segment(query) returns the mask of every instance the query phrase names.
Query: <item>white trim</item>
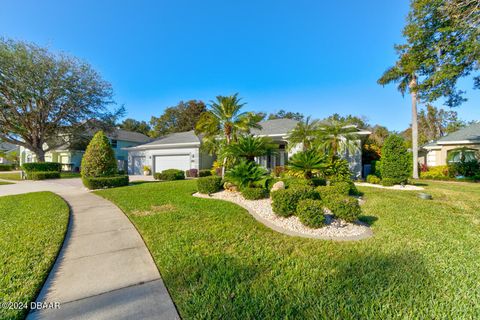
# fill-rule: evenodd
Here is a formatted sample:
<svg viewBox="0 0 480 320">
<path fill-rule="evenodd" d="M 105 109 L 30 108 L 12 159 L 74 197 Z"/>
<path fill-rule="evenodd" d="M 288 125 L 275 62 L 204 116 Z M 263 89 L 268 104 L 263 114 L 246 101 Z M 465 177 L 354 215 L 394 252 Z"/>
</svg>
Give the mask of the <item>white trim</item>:
<svg viewBox="0 0 480 320">
<path fill-rule="evenodd" d="M 442 145 L 447 145 L 464 144 L 480 144 L 480 141 L 478 140 L 460 140 L 458 141 L 438 141 L 437 144 Z"/>
<path fill-rule="evenodd" d="M 120 149 L 129 151 L 132 150 L 146 150 L 166 148 L 177 147 L 181 146 L 182 147 L 186 147 L 190 146 L 193 147 L 200 146 L 200 142 L 189 142 L 185 143 L 177 143 L 163 144 L 159 144 L 139 145 L 140 146 L 122 148 Z"/>
</svg>

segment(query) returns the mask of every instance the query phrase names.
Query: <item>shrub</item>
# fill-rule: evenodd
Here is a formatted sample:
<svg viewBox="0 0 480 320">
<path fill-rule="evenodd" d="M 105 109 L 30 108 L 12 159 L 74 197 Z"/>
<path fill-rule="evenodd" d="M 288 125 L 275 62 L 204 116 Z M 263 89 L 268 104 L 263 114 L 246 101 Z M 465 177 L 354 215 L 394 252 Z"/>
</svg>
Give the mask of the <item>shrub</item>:
<svg viewBox="0 0 480 320">
<path fill-rule="evenodd" d="M 350 181 L 352 177 L 352 173 L 350 170 L 348 161 L 344 159 L 337 159 L 328 165 L 326 172 L 327 177 L 331 180 L 342 181 Z"/>
<path fill-rule="evenodd" d="M 352 197 L 344 196 L 340 196 L 336 195 L 338 196 L 333 196 L 324 201 L 326 206 L 332 213 L 336 217 L 343 220 L 348 222 L 352 222 L 357 221 L 361 213 L 361 209 L 357 199 Z"/>
<path fill-rule="evenodd" d="M 322 202 L 323 201 L 310 199 L 300 200 L 297 206 L 296 214 L 304 225 L 313 228 L 318 228 L 323 226 L 325 221 L 324 210 L 323 208 L 324 206 Z"/>
<path fill-rule="evenodd" d="M 460 175 L 461 176 L 468 177 L 472 177 L 479 173 L 480 173 L 480 164 L 479 162 L 475 160 L 470 160 L 472 161 L 462 161 L 451 163 L 448 164 L 448 171 L 450 176 L 452 177 Z"/>
<path fill-rule="evenodd" d="M 208 194 L 214 193 L 220 191 L 222 187 L 222 181 L 221 177 L 215 176 L 208 176 L 206 177 L 202 177 L 198 179 L 197 180 L 197 189 L 199 193 Z"/>
<path fill-rule="evenodd" d="M 212 174 L 210 170 L 208 169 L 202 169 L 201 171 L 200 169 L 198 176 L 200 177 L 204 177 L 211 176 Z"/>
<path fill-rule="evenodd" d="M 448 166 L 444 165 L 445 166 L 435 166 L 428 168 L 428 170 L 420 173 L 420 177 L 426 179 L 436 179 L 441 180 L 448 179 L 450 175 Z"/>
<path fill-rule="evenodd" d="M 381 178 L 381 162 L 380 160 L 376 160 L 371 162 L 371 173 L 372 175 L 376 175 L 377 177 Z"/>
<path fill-rule="evenodd" d="M 397 179 L 387 178 L 383 178 L 381 181 L 381 185 L 384 186 L 395 186 L 393 185 L 397 184 Z"/>
<path fill-rule="evenodd" d="M 225 176 L 225 180 L 232 183 L 241 189 L 248 187 L 252 187 L 254 183 L 263 180 L 267 175 L 267 171 L 254 162 L 242 160 L 235 166 L 231 169 L 226 172 Z"/>
<path fill-rule="evenodd" d="M 174 169 L 167 169 L 159 173 L 155 173 L 154 175 L 154 179 L 159 180 L 172 181 L 177 180 L 181 180 L 185 179 L 185 174 L 182 170 Z"/>
<path fill-rule="evenodd" d="M 193 178 L 198 177 L 198 170 L 196 169 L 190 169 L 185 171 L 185 175 L 186 177 L 190 177 Z"/>
<path fill-rule="evenodd" d="M 287 167 L 288 171 L 294 175 L 299 177 L 303 177 L 306 179 L 312 179 L 314 172 L 324 169 L 327 160 L 327 156 L 315 150 L 307 150 L 305 151 L 297 152 L 289 159 Z"/>
<path fill-rule="evenodd" d="M 327 183 L 326 179 L 322 178 L 312 178 L 311 181 L 314 187 L 315 185 L 315 187 L 322 186 L 326 186 Z"/>
<path fill-rule="evenodd" d="M 82 177 L 82 179 L 84 186 L 91 190 L 98 189 L 112 188 L 116 187 L 127 186 L 129 183 L 129 179 L 128 175 L 116 175 L 118 176 L 102 177 Z"/>
<path fill-rule="evenodd" d="M 266 189 L 262 188 L 244 188 L 241 192 L 241 193 L 245 199 L 250 200 L 257 200 L 266 198 L 268 195 L 268 193 Z"/>
<path fill-rule="evenodd" d="M 272 175 L 277 178 L 281 176 L 285 171 L 285 167 L 283 166 L 275 166 L 275 167 L 272 172 Z"/>
<path fill-rule="evenodd" d="M 102 131 L 98 131 L 94 136 L 88 145 L 82 159 L 81 166 L 81 171 L 82 177 L 102 177 L 115 176 L 118 170 L 114 152 L 110 144 L 108 139 Z"/>
<path fill-rule="evenodd" d="M 406 183 L 412 171 L 412 158 L 405 145 L 404 139 L 398 135 L 390 135 L 385 141 L 382 149 L 381 172 L 382 179 L 387 178 L 395 181 L 395 183 Z"/>
<path fill-rule="evenodd" d="M 44 162 L 42 163 L 25 163 L 22 165 L 22 169 L 26 172 L 61 172 L 61 165 L 60 163 L 52 162 Z"/>
<path fill-rule="evenodd" d="M 376 184 L 380 184 L 381 180 L 380 178 L 375 175 L 370 174 L 370 175 L 367 176 L 366 181 L 367 183 Z"/>
<path fill-rule="evenodd" d="M 286 188 L 298 186 L 304 186 L 313 187 L 313 182 L 314 181 L 303 178 L 286 178 L 281 180 L 284 181 L 285 185 Z"/>
<path fill-rule="evenodd" d="M 299 201 L 306 199 L 319 199 L 319 195 L 312 187 L 304 186 L 297 186 L 288 189 L 280 190 L 275 191 L 271 193 L 272 201 L 272 208 L 275 213 L 281 216 L 287 217 L 295 214 L 297 207 Z"/>
<path fill-rule="evenodd" d="M 350 183 L 346 181 L 334 181 L 331 183 L 331 187 L 335 190 L 337 194 L 346 195 L 347 195 L 351 194 L 352 184 L 354 189 L 354 187 L 355 187 L 353 183 L 354 182 Z"/>
<path fill-rule="evenodd" d="M 0 171 L 11 171 L 13 169 L 13 165 L 5 164 L 0 164 Z"/>
<path fill-rule="evenodd" d="M 60 178 L 60 173 L 56 171 L 30 171 L 32 172 L 27 172 L 27 179 L 32 180 L 39 180 L 52 179 L 56 179 Z"/>
</svg>

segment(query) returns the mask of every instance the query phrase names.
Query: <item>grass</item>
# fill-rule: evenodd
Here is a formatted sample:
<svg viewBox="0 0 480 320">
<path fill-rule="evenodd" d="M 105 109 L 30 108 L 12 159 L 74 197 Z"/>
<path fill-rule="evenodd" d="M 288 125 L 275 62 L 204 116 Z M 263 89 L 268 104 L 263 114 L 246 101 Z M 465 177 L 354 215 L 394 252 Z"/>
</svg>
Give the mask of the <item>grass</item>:
<svg viewBox="0 0 480 320">
<path fill-rule="evenodd" d="M 62 179 L 79 178 L 81 177 L 81 174 L 78 172 L 61 172 L 60 177 Z"/>
<path fill-rule="evenodd" d="M 425 187 L 435 200 L 420 200 L 415 192 L 361 187 L 366 203 L 363 207 L 363 220 L 370 223 L 375 234 L 373 238 L 356 242 L 335 242 L 286 236 L 271 230 L 256 221 L 243 209 L 233 204 L 216 200 L 190 197 L 195 190 L 195 181 L 180 181 L 138 185 L 96 192 L 117 204 L 132 220 L 142 235 L 154 258 L 167 287 L 183 319 L 213 318 L 234 319 L 280 318 L 373 319 L 467 319 L 480 318 L 480 185 L 431 182 Z"/>
<path fill-rule="evenodd" d="M 21 178 L 20 173 L 16 172 L 0 172 L 0 179 L 10 180 L 14 180 L 17 181 L 21 180 Z"/>
<path fill-rule="evenodd" d="M 0 185 L 4 185 L 13 184 L 11 182 L 1 181 L 0 180 Z"/>
<path fill-rule="evenodd" d="M 69 211 L 67 204 L 58 196 L 49 192 L 40 192 L 21 195 L 0 197 L 0 301 L 29 303 L 35 299 L 52 266 L 63 241 L 67 227 Z M 0 319 L 23 319 L 27 311 L 26 309 L 15 310 L 0 308 Z"/>
</svg>

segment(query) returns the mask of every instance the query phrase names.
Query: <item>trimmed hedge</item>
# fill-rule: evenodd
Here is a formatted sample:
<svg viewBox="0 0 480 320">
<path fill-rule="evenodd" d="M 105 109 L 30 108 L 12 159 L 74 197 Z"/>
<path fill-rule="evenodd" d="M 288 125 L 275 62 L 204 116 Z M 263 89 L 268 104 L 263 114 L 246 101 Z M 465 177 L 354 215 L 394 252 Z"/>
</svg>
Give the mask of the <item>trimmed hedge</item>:
<svg viewBox="0 0 480 320">
<path fill-rule="evenodd" d="M 128 175 L 117 175 L 119 176 L 103 177 L 83 177 L 82 179 L 83 183 L 87 188 L 91 190 L 98 189 L 112 188 L 116 187 L 127 186 L 129 183 L 129 179 Z"/>
<path fill-rule="evenodd" d="M 199 177 L 203 177 L 212 176 L 212 174 L 210 170 L 208 169 L 203 169 L 201 170 L 200 170 L 198 175 Z"/>
<path fill-rule="evenodd" d="M 40 171 L 30 171 L 32 172 L 27 172 L 27 179 L 32 180 L 36 180 L 55 179 L 59 179 L 60 177 L 60 172 L 52 171 L 44 171 L 46 172 Z"/>
<path fill-rule="evenodd" d="M 383 178 L 381 181 L 381 185 L 384 186 L 393 186 L 398 183 L 398 180 L 393 178 Z"/>
<path fill-rule="evenodd" d="M 174 169 L 168 169 L 159 173 L 155 173 L 154 175 L 154 179 L 159 180 L 171 181 L 178 180 L 184 180 L 185 178 L 185 174 L 182 170 Z"/>
<path fill-rule="evenodd" d="M 344 196 L 331 196 L 324 200 L 325 205 L 332 213 L 336 217 L 343 220 L 348 222 L 352 222 L 357 221 L 361 213 L 361 209 L 357 199 L 352 197 Z"/>
<path fill-rule="evenodd" d="M 313 228 L 319 228 L 323 226 L 325 221 L 324 210 L 324 206 L 322 202 L 323 201 L 310 199 L 300 200 L 297 206 L 296 214 L 304 225 Z"/>
<path fill-rule="evenodd" d="M 222 178 L 217 176 L 208 176 L 206 177 L 202 177 L 197 179 L 197 189 L 199 193 L 208 194 L 214 193 L 220 191 L 222 187 Z"/>
<path fill-rule="evenodd" d="M 103 131 L 98 131 L 89 143 L 86 149 L 81 162 L 81 173 L 82 177 L 112 177 L 116 176 L 118 171 L 117 162 L 115 158 L 115 154 L 110 144 L 109 140 L 106 136 Z"/>
<path fill-rule="evenodd" d="M 284 217 L 288 217 L 296 213 L 297 206 L 299 201 L 306 199 L 319 199 L 319 194 L 312 187 L 304 186 L 295 186 L 288 189 L 280 190 L 275 191 L 271 193 L 272 201 L 272 209 L 276 214 Z"/>
<path fill-rule="evenodd" d="M 53 162 L 44 162 L 40 163 L 25 163 L 22 165 L 22 169 L 26 172 L 61 172 L 61 166 L 63 166 L 59 163 Z"/>
<path fill-rule="evenodd" d="M 190 169 L 185 171 L 185 176 L 188 177 L 194 178 L 198 177 L 198 170 L 196 169 Z"/>
<path fill-rule="evenodd" d="M 13 165 L 7 164 L 0 164 L 0 171 L 9 171 L 13 170 Z"/>
<path fill-rule="evenodd" d="M 262 188 L 244 188 L 241 192 L 241 193 L 245 199 L 250 200 L 257 200 L 266 198 L 268 195 L 268 193 L 266 189 Z"/>
<path fill-rule="evenodd" d="M 375 175 L 370 174 L 370 175 L 367 176 L 366 181 L 367 183 L 376 184 L 380 184 L 381 180 L 380 178 Z"/>
<path fill-rule="evenodd" d="M 284 181 L 286 188 L 294 187 L 299 186 L 304 186 L 313 187 L 314 185 L 312 181 L 304 178 L 287 178 L 285 179 L 281 179 Z"/>
<path fill-rule="evenodd" d="M 319 195 L 320 199 L 324 200 L 322 199 L 328 198 L 332 196 L 337 196 L 338 194 L 338 190 L 332 186 L 320 186 L 315 189 L 315 190 Z"/>
</svg>

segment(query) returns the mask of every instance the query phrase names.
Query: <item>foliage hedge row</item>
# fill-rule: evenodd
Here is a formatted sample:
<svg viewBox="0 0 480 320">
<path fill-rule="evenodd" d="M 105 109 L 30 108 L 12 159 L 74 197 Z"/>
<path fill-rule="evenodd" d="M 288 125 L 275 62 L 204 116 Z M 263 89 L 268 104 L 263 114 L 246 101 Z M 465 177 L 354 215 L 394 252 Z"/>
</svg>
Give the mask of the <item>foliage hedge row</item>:
<svg viewBox="0 0 480 320">
<path fill-rule="evenodd" d="M 268 193 L 266 189 L 262 188 L 244 188 L 241 192 L 241 193 L 245 199 L 250 200 L 257 200 L 266 198 L 268 195 Z"/>
<path fill-rule="evenodd" d="M 60 172 L 54 171 L 30 171 L 32 172 L 27 172 L 27 179 L 32 180 L 36 180 L 55 179 L 59 179 L 60 177 Z"/>
<path fill-rule="evenodd" d="M 325 205 L 332 213 L 336 217 L 348 222 L 352 222 L 356 221 L 359 217 L 361 213 L 361 209 L 358 200 L 355 198 L 347 196 L 335 195 L 337 196 L 332 196 L 322 199 Z"/>
<path fill-rule="evenodd" d="M 82 181 L 85 187 L 91 190 L 98 189 L 111 188 L 125 186 L 129 185 L 129 179 L 128 175 L 117 175 L 119 176 L 101 177 L 82 177 Z"/>
<path fill-rule="evenodd" d="M 304 225 L 313 228 L 319 228 L 323 226 L 325 221 L 324 210 L 324 203 L 320 200 L 306 199 L 299 201 L 297 207 L 296 214 Z"/>
<path fill-rule="evenodd" d="M 298 202 L 301 200 L 310 199 L 318 199 L 319 197 L 318 193 L 313 188 L 309 186 L 304 186 L 298 185 L 296 186 L 291 186 L 287 189 L 279 190 L 272 192 L 271 196 L 272 198 L 272 208 L 275 213 L 279 215 L 284 217 L 288 217 L 295 214 L 297 209 Z"/>
<path fill-rule="evenodd" d="M 22 169 L 27 173 L 32 172 L 56 172 L 60 173 L 61 171 L 61 166 L 63 166 L 59 163 L 53 162 L 43 162 L 41 163 L 25 163 L 22 165 Z"/>
<path fill-rule="evenodd" d="M 209 176 L 205 177 L 201 177 L 197 179 L 197 189 L 199 193 L 205 194 L 209 194 L 217 192 L 221 190 L 222 186 L 222 178 L 217 176 Z"/>
<path fill-rule="evenodd" d="M 7 164 L 0 164 L 0 171 L 9 171 L 13 170 L 13 165 Z"/>
<path fill-rule="evenodd" d="M 197 176 L 201 177 L 205 177 L 213 175 L 212 174 L 210 170 L 206 169 L 203 169 L 199 171 L 199 175 Z"/>
<path fill-rule="evenodd" d="M 176 169 L 168 169 L 158 173 L 154 173 L 154 179 L 159 180 L 171 181 L 178 180 L 183 180 L 185 179 L 185 175 L 184 171 Z"/>
</svg>

